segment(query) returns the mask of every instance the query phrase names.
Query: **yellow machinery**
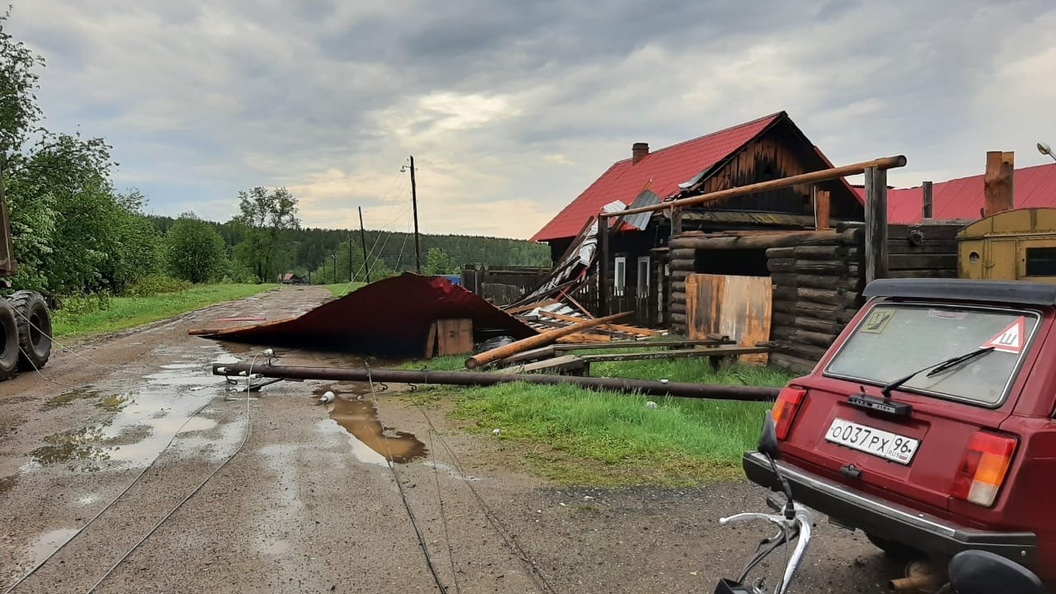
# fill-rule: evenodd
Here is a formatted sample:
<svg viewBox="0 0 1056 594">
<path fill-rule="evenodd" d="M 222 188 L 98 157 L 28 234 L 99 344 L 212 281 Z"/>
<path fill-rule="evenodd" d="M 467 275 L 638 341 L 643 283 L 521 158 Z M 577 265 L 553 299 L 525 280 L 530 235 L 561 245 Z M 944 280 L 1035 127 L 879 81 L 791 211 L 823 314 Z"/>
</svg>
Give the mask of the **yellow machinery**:
<svg viewBox="0 0 1056 594">
<path fill-rule="evenodd" d="M 1028 208 L 1004 211 L 982 219 L 965 227 L 958 232 L 958 274 L 959 278 L 1015 280 L 1056 283 L 1056 208 Z"/>
</svg>

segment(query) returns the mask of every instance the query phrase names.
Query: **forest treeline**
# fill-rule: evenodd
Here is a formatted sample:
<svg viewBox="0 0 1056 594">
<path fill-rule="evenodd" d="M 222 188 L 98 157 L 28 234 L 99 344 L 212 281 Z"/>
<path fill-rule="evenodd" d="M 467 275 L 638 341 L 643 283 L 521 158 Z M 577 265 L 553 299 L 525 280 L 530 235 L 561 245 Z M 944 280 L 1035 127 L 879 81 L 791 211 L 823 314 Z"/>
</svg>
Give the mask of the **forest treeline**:
<svg viewBox="0 0 1056 594">
<path fill-rule="evenodd" d="M 464 264 L 483 264 L 494 267 L 501 266 L 545 267 L 550 265 L 549 248 L 545 245 L 515 239 L 453 234 L 420 234 L 420 247 L 423 272 L 434 274 L 456 274 Z M 349 248 L 351 244 L 355 280 L 365 280 L 365 268 L 363 264 L 363 240 L 358 229 L 351 230 L 312 228 L 282 229 L 278 235 L 282 248 L 275 264 L 275 274 L 290 273 L 305 276 L 328 275 L 333 277 L 332 268 L 336 256 L 339 273 L 336 279 L 347 280 Z M 364 232 L 366 248 L 374 280 L 380 275 L 416 270 L 414 239 L 412 233 L 368 229 Z M 241 227 L 236 220 L 225 223 L 207 222 L 232 250 L 245 239 Z M 179 219 L 161 216 L 150 216 L 158 231 L 165 234 Z M 431 269 L 428 265 L 430 250 L 434 253 Z M 439 262 L 446 264 L 440 270 L 436 269 Z M 443 256 L 438 260 L 437 251 Z"/>
</svg>

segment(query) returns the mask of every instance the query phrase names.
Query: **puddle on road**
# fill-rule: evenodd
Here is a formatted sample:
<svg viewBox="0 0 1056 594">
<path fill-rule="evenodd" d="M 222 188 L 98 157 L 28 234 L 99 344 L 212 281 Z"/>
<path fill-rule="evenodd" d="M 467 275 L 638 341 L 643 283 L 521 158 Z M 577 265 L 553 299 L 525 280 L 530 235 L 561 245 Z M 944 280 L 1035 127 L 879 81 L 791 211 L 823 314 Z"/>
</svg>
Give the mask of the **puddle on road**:
<svg viewBox="0 0 1056 594">
<path fill-rule="evenodd" d="M 383 427 L 378 417 L 376 408 L 372 402 L 363 400 L 348 400 L 339 397 L 335 399 L 329 417 L 356 439 L 352 442 L 354 455 L 363 462 L 377 463 L 376 456 L 380 456 L 386 461 L 397 463 L 407 463 L 423 457 L 427 454 L 426 446 L 412 434 Z M 359 444 L 368 448 L 370 452 L 359 450 Z"/>
<path fill-rule="evenodd" d="M 69 405 L 78 400 L 87 399 L 94 399 L 101 395 L 100 391 L 90 386 L 85 386 L 64 393 L 48 400 L 41 406 L 41 410 L 45 411 Z"/>
<path fill-rule="evenodd" d="M 85 471 L 148 465 L 165 449 L 174 435 L 205 432 L 217 427 L 217 420 L 199 416 L 191 417 L 192 413 L 212 400 L 224 384 L 224 378 L 212 375 L 210 365 L 204 361 L 187 360 L 186 353 L 175 353 L 157 372 L 143 376 L 144 382 L 131 391 L 112 390 L 116 393 L 106 394 L 114 385 L 89 386 L 66 393 L 49 401 L 44 407 L 66 406 L 77 400 L 94 399 L 94 406 L 112 414 L 101 421 L 97 413 L 85 419 L 90 425 L 77 429 L 60 432 L 44 438 L 44 445 L 30 452 L 31 460 L 40 465 L 69 464 L 71 469 Z M 206 439 L 206 435 L 194 435 L 197 449 L 224 449 L 230 440 L 225 432 L 218 440 Z"/>
<path fill-rule="evenodd" d="M 77 529 L 67 528 L 50 531 L 42 534 L 30 548 L 30 553 L 33 557 L 33 564 L 35 565 L 41 562 L 77 533 Z"/>
</svg>

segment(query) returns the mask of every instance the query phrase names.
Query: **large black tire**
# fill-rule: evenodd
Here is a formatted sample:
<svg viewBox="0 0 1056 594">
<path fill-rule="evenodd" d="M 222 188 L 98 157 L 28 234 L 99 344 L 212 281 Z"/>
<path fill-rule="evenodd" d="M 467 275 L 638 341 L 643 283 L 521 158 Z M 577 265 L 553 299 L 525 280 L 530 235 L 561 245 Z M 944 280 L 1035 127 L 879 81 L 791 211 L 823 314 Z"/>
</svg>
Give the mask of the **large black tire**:
<svg viewBox="0 0 1056 594">
<path fill-rule="evenodd" d="M 5 299 L 0 298 L 0 380 L 4 380 L 13 376 L 17 369 L 19 353 L 18 334 L 14 309 Z"/>
<path fill-rule="evenodd" d="M 43 296 L 34 291 L 23 290 L 15 292 L 8 298 L 15 312 L 20 351 L 18 365 L 22 371 L 33 371 L 44 367 L 49 359 L 52 349 L 52 324 L 49 310 Z"/>
</svg>

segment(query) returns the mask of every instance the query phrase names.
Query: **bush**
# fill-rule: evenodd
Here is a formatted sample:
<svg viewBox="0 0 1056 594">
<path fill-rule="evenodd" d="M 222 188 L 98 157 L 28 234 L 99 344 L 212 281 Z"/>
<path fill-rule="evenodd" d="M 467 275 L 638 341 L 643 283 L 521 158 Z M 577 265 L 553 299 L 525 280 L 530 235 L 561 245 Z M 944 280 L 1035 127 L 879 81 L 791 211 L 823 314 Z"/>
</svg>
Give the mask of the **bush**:
<svg viewBox="0 0 1056 594">
<path fill-rule="evenodd" d="M 180 292 L 191 288 L 193 283 L 164 275 L 149 275 L 129 287 L 126 291 L 126 296 L 135 297 L 145 297 L 159 294 Z"/>
</svg>

